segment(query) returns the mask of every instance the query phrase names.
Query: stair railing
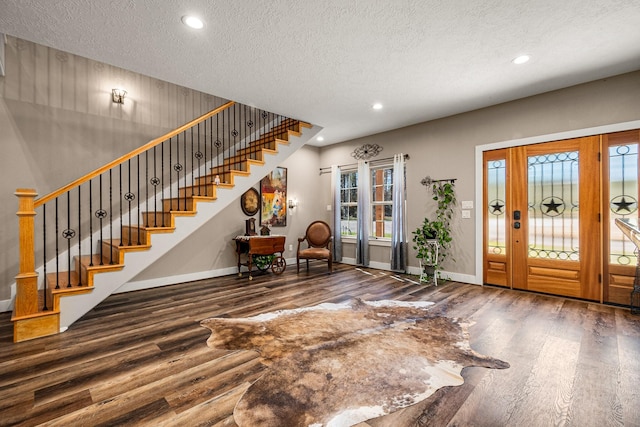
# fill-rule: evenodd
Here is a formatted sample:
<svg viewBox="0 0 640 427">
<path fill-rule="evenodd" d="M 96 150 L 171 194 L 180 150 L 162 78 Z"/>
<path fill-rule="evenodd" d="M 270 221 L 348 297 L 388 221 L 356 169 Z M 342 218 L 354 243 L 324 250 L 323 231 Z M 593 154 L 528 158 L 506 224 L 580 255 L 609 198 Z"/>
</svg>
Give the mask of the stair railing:
<svg viewBox="0 0 640 427">
<path fill-rule="evenodd" d="M 172 211 L 190 211 L 187 196 L 214 197 L 216 181 L 223 183 L 227 180 L 229 172 L 240 167 L 240 158 L 254 158 L 261 150 L 264 137 L 280 135 L 285 127 L 297 121 L 283 116 L 230 101 L 206 114 L 148 143 L 43 197 L 36 199 L 37 193 L 32 189 L 18 189 L 15 193 L 19 200 L 19 241 L 20 261 L 16 284 L 15 317 L 23 317 L 51 309 L 46 281 L 48 272 L 55 272 L 55 290 L 62 287 L 83 286 L 82 275 L 73 274 L 75 260 L 86 256 L 90 266 L 116 264 L 112 250 L 105 254 L 102 241 L 120 239 L 119 246 L 141 245 L 140 236 L 136 226 L 168 228 L 170 224 L 165 207 Z M 42 301 L 38 302 L 38 272 L 36 268 L 36 258 L 41 259 L 45 290 Z"/>
</svg>

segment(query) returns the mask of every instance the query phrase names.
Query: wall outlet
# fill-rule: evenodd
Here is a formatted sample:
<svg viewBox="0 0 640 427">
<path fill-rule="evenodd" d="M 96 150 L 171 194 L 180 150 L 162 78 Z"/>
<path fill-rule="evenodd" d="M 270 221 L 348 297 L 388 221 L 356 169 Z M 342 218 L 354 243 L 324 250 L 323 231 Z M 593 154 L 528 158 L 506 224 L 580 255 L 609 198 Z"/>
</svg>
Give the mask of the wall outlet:
<svg viewBox="0 0 640 427">
<path fill-rule="evenodd" d="M 331 211 L 332 209 L 332 205 L 327 205 L 326 209 L 328 210 L 326 211 Z"/>
<path fill-rule="evenodd" d="M 289 251 L 292 251 L 293 250 L 293 246 L 291 243 L 289 246 Z"/>
<path fill-rule="evenodd" d="M 471 212 L 472 211 L 464 209 L 466 210 L 462 210 L 462 218 L 466 219 L 470 219 L 471 217 Z"/>
</svg>

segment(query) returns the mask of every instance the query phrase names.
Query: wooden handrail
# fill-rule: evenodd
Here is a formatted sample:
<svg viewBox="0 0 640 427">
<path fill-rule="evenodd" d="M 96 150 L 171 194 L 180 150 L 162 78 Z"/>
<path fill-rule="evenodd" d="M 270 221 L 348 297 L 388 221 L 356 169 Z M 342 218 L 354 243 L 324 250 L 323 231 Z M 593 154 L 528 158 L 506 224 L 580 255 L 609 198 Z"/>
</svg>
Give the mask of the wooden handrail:
<svg viewBox="0 0 640 427">
<path fill-rule="evenodd" d="M 640 248 L 640 230 L 628 222 L 618 218 L 615 221 L 615 223 L 622 232 L 627 237 L 634 243 L 637 248 Z"/>
<path fill-rule="evenodd" d="M 209 118 L 234 105 L 236 102 L 230 101 L 225 104 L 199 117 L 164 135 L 151 141 L 148 143 L 95 170 L 72 182 L 36 200 L 34 209 L 48 202 L 78 186 L 96 177 L 114 167 L 119 165 L 152 148 L 188 129 Z"/>
</svg>

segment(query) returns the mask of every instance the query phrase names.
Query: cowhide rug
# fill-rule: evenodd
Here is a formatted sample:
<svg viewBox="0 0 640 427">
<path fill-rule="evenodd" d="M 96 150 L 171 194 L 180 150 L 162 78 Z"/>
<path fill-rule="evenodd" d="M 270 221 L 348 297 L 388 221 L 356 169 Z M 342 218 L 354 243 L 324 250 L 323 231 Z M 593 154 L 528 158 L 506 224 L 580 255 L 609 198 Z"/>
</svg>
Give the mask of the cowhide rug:
<svg viewBox="0 0 640 427">
<path fill-rule="evenodd" d="M 219 349 L 256 349 L 269 367 L 264 375 L 250 386 L 234 408 L 234 419 L 240 427 L 348 426 L 390 413 L 418 402 L 428 397 L 441 387 L 459 385 L 465 382 L 460 374 L 464 366 L 478 366 L 501 369 L 510 367 L 506 362 L 476 353 L 469 346 L 468 322 L 428 314 L 429 302 L 369 301 L 356 300 L 346 304 L 322 304 L 314 307 L 292 310 L 284 310 L 248 318 L 212 318 L 202 321 L 201 325 L 213 331 L 207 342 L 209 347 Z"/>
</svg>

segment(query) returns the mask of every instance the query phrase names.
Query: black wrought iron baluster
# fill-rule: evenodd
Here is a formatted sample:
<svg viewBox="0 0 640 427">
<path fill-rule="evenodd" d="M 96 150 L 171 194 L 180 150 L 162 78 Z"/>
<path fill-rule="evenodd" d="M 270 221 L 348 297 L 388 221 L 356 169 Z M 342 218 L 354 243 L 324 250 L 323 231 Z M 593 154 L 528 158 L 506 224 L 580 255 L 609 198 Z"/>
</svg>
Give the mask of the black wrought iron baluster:
<svg viewBox="0 0 640 427">
<path fill-rule="evenodd" d="M 258 113 L 258 109 L 254 108 L 252 110 L 252 119 L 253 127 L 252 131 L 253 137 L 253 143 L 255 147 L 259 144 L 264 144 L 262 143 L 264 142 L 260 141 L 259 131 L 259 127 L 258 122 L 259 118 Z"/>
<path fill-rule="evenodd" d="M 127 247 L 132 245 L 132 229 L 131 224 L 132 226 L 131 215 L 131 202 L 134 200 L 135 196 L 131 191 L 131 164 L 130 159 L 127 160 L 128 178 L 128 190 L 124 197 L 128 204 L 128 240 L 126 243 Z M 124 242 L 124 235 L 121 235 L 121 240 L 120 245 L 122 246 Z"/>
<path fill-rule="evenodd" d="M 153 159 L 154 176 L 151 180 L 151 183 L 154 187 L 154 227 L 157 227 L 157 203 L 158 191 L 157 187 L 161 181 L 157 175 L 157 161 L 156 146 L 154 146 Z"/>
<path fill-rule="evenodd" d="M 59 215 L 58 196 L 55 199 L 55 247 L 56 257 L 55 255 L 56 263 L 56 285 L 55 289 L 60 289 L 59 282 L 59 237 L 58 239 L 59 231 Z"/>
<path fill-rule="evenodd" d="M 218 133 L 219 133 L 220 113 L 216 114 L 216 138 L 215 142 L 216 150 L 215 164 L 213 158 L 213 149 L 214 145 L 211 145 L 212 160 L 211 163 L 212 168 L 215 167 L 215 173 L 211 173 L 214 171 L 210 170 L 209 174 L 213 175 L 211 181 L 213 182 L 215 179 L 215 175 L 220 175 L 219 162 L 219 152 L 218 154 L 219 149 L 218 147 L 221 143 L 220 144 Z M 213 119 L 211 122 L 210 140 L 213 144 Z"/>
<path fill-rule="evenodd" d="M 171 168 L 173 163 L 172 162 L 172 140 L 170 137 L 169 142 L 169 194 L 169 211 L 173 210 L 171 205 L 172 203 L 172 175 Z M 163 211 L 164 213 L 164 209 L 163 207 Z"/>
<path fill-rule="evenodd" d="M 145 152 L 145 208 L 147 212 L 146 216 L 144 218 L 144 226 L 147 227 L 149 226 L 148 218 L 149 216 L 149 186 L 148 188 L 149 182 L 149 159 L 148 159 L 150 149 Z M 155 151 L 155 146 L 154 149 Z M 142 220 L 141 223 L 142 225 Z"/>
<path fill-rule="evenodd" d="M 183 162 L 184 164 L 182 169 L 183 171 L 183 182 L 184 204 L 185 212 L 187 209 L 187 165 L 188 167 L 187 160 L 187 146 L 186 129 L 183 134 Z"/>
<path fill-rule="evenodd" d="M 164 193 L 164 181 L 165 177 L 164 172 L 164 144 L 165 140 L 161 144 L 161 197 L 161 204 L 163 203 Z M 162 227 L 165 227 L 165 221 L 164 206 L 162 206 L 161 218 L 162 220 Z"/>
<path fill-rule="evenodd" d="M 272 139 L 271 134 L 270 136 L 269 131 L 267 128 L 267 122 L 268 114 L 265 110 L 261 110 L 260 117 L 262 121 L 261 126 L 261 138 L 271 141 Z M 274 143 L 275 145 L 275 139 L 274 141 L 273 139 Z"/>
<path fill-rule="evenodd" d="M 78 263 L 80 264 L 82 260 L 82 251 L 81 244 L 82 240 L 81 235 L 82 226 L 81 225 L 81 184 L 78 187 Z M 78 274 L 78 286 L 82 286 L 81 276 L 82 275 Z"/>
<path fill-rule="evenodd" d="M 95 215 L 99 220 L 100 224 L 100 238 L 99 242 L 100 254 L 100 266 L 104 265 L 103 246 L 102 244 L 103 240 L 103 219 L 106 217 L 107 213 L 103 208 L 103 184 L 102 180 L 103 174 L 99 175 L 99 194 L 100 198 L 99 209 Z"/>
<path fill-rule="evenodd" d="M 223 161 L 229 171 L 230 170 L 235 169 L 232 164 L 233 159 L 231 159 L 233 154 L 232 127 L 233 127 L 232 123 L 233 109 L 235 109 L 235 105 L 229 112 L 228 118 L 227 116 L 226 133 L 222 134 L 223 140 L 227 138 L 227 145 L 226 152 L 224 149 L 222 155 Z"/>
<path fill-rule="evenodd" d="M 123 212 L 122 205 L 123 195 L 122 190 L 123 192 L 122 185 L 122 164 L 118 164 L 119 172 L 119 196 L 118 200 L 119 202 L 120 234 L 120 241 L 119 246 L 123 246 Z M 111 248 L 113 244 L 113 237 L 111 240 Z M 113 252 L 113 249 L 110 250 Z"/>
<path fill-rule="evenodd" d="M 208 195 L 208 189 L 207 176 L 212 173 L 211 169 L 213 166 L 213 160 L 209 161 L 207 157 L 207 133 L 206 122 L 204 128 L 205 132 L 204 139 L 204 178 L 200 179 L 201 185 L 204 185 L 205 191 L 205 195 Z M 210 130 L 209 134 L 210 138 L 208 139 L 213 139 L 212 126 L 212 120 L 210 123 Z M 207 169 L 207 162 L 209 162 L 209 169 Z"/>
<path fill-rule="evenodd" d="M 176 135 L 176 162 L 173 168 L 176 172 L 177 197 L 176 206 L 175 210 L 179 211 L 181 210 L 180 205 L 180 170 L 181 168 L 179 156 L 180 156 L 180 150 L 179 146 L 180 134 Z M 173 204 L 173 200 L 171 197 L 170 202 L 170 210 L 174 210 Z"/>
<path fill-rule="evenodd" d="M 183 186 L 184 200 L 185 212 L 187 209 L 187 168 L 188 164 L 187 159 L 187 135 L 185 130 L 183 134 L 183 161 L 184 165 L 183 166 L 183 181 L 184 185 Z"/>
<path fill-rule="evenodd" d="M 195 194 L 195 176 L 196 172 L 195 167 L 195 162 L 194 158 L 195 154 L 194 149 L 194 139 L 193 135 L 194 129 L 193 127 L 190 129 L 191 133 L 191 157 L 190 155 L 191 161 L 191 195 L 194 196 Z M 198 132 L 200 123 L 198 123 Z"/>
<path fill-rule="evenodd" d="M 198 175 L 197 179 L 198 185 L 198 195 L 201 196 L 201 188 L 202 184 L 201 179 L 202 174 L 201 163 L 202 154 L 200 150 L 201 150 L 200 137 L 201 139 L 200 128 L 200 123 L 198 123 L 197 128 L 198 137 L 197 138 L 197 150 L 195 154 L 195 156 L 198 162 Z M 206 121 L 204 125 L 205 133 L 206 131 Z M 205 143 L 205 147 L 206 149 L 206 145 Z"/>
<path fill-rule="evenodd" d="M 42 213 L 43 220 L 43 266 L 44 288 L 44 298 L 43 311 L 48 311 L 47 302 L 48 285 L 47 274 L 47 254 L 46 250 L 47 246 L 46 235 L 46 202 L 43 206 L 43 215 Z"/>
<path fill-rule="evenodd" d="M 136 221 L 137 231 L 137 245 L 141 245 L 140 238 L 141 211 L 140 208 L 140 193 L 141 195 L 140 188 L 140 155 L 137 155 L 137 196 L 138 194 L 137 201 L 137 217 Z M 131 228 L 131 223 L 130 226 Z"/>
<path fill-rule="evenodd" d="M 216 129 L 217 137 L 216 141 L 220 141 L 217 144 L 221 146 L 219 148 L 216 144 L 216 159 L 218 159 L 218 163 L 219 167 L 222 171 L 223 176 L 226 178 L 228 176 L 223 174 L 227 173 L 225 170 L 227 166 L 224 160 L 224 151 L 225 147 L 224 134 L 224 126 L 225 118 L 229 113 L 227 108 L 226 110 L 222 110 L 222 115 L 221 119 L 222 125 Z M 220 149 L 222 149 L 222 160 L 220 160 Z M 220 140 L 220 134 L 222 134 L 222 140 Z M 225 178 L 225 182 L 229 182 L 226 180 Z"/>
<path fill-rule="evenodd" d="M 248 136 L 247 129 L 247 107 L 248 106 L 244 105 L 243 114 L 241 122 L 242 123 L 244 124 L 243 129 L 244 127 L 244 132 L 240 134 L 241 146 L 241 151 L 242 153 L 246 153 L 247 143 L 247 134 Z"/>
<path fill-rule="evenodd" d="M 67 229 L 63 233 L 63 237 L 67 239 L 67 268 L 68 266 L 67 275 L 67 288 L 72 287 L 71 282 L 71 239 L 76 233 L 71 230 L 70 217 L 70 190 L 67 193 Z"/>
<path fill-rule="evenodd" d="M 236 119 L 238 107 L 237 109 L 236 105 L 238 104 L 234 104 L 233 107 L 233 129 L 231 133 L 231 136 L 233 136 L 233 154 L 231 155 L 233 159 L 233 163 L 237 163 L 237 158 L 235 157 L 237 153 L 237 137 L 238 135 Z"/>
<path fill-rule="evenodd" d="M 92 226 L 93 222 L 93 206 L 92 189 L 92 185 L 93 179 L 90 179 L 89 182 L 89 236 L 90 240 L 89 249 L 90 254 L 89 262 L 89 266 L 93 266 L 93 230 Z"/>
<path fill-rule="evenodd" d="M 113 243 L 113 186 L 112 179 L 113 181 L 112 173 L 113 169 L 109 169 L 109 208 L 110 206 L 109 214 L 110 242 Z M 113 251 L 110 245 L 110 265 L 113 265 Z M 103 246 L 102 243 L 101 241 L 101 246 Z"/>
</svg>

